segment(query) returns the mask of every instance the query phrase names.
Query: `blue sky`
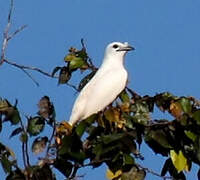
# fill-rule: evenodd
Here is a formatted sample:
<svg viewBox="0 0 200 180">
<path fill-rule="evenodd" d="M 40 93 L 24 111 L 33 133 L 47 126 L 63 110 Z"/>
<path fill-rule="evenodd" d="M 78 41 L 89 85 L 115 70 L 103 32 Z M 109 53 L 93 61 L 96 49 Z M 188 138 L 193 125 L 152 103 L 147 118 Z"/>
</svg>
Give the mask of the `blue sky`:
<svg viewBox="0 0 200 180">
<path fill-rule="evenodd" d="M 93 60 L 96 66 L 99 66 L 103 57 L 104 49 L 109 42 L 116 41 L 128 41 L 137 50 L 129 53 L 126 58 L 126 66 L 129 72 L 129 87 L 142 95 L 148 94 L 153 95 L 160 92 L 168 91 L 177 95 L 191 95 L 200 99 L 200 86 L 198 81 L 200 62 L 200 38 L 199 34 L 200 30 L 200 1 L 196 0 L 169 0 L 165 1 L 155 0 L 126 0 L 122 1 L 112 0 L 61 0 L 57 1 L 47 0 L 15 0 L 15 9 L 13 15 L 12 31 L 24 24 L 28 24 L 28 28 L 16 36 L 9 44 L 7 51 L 7 58 L 21 64 L 39 67 L 46 71 L 51 72 L 54 67 L 59 65 L 63 65 L 63 58 L 70 46 L 80 47 L 80 39 L 84 37 L 89 55 Z M 0 68 L 0 96 L 14 102 L 16 97 L 19 101 L 19 108 L 22 115 L 33 115 L 37 110 L 37 102 L 43 95 L 48 95 L 54 103 L 56 109 L 58 121 L 64 120 L 68 120 L 71 109 L 76 96 L 74 90 L 67 86 L 57 86 L 57 81 L 41 75 L 35 72 L 31 73 L 40 84 L 40 87 L 36 87 L 30 79 L 21 71 L 4 63 Z M 146 158 L 143 164 L 150 167 L 156 171 L 160 171 L 164 162 L 160 155 L 156 156 L 152 151 L 145 146 L 142 150 Z M 90 180 L 94 179 L 98 180 L 105 179 L 105 172 L 106 166 L 95 170 L 87 169 L 79 173 L 86 173 L 85 179 Z M 9 4 L 8 0 L 0 0 L 0 35 L 5 27 Z M 5 137 L 9 131 L 9 125 L 5 124 L 6 129 L 0 135 L 0 140 L 6 143 Z M 18 139 L 14 137 L 9 146 L 15 149 L 19 153 L 20 151 L 15 143 Z M 77 73 L 70 82 L 75 84 L 79 82 L 81 76 Z M 196 175 L 196 166 L 187 179 L 192 180 Z M 159 179 L 148 174 L 146 180 Z M 3 171 L 0 167 L 0 175 Z"/>
</svg>

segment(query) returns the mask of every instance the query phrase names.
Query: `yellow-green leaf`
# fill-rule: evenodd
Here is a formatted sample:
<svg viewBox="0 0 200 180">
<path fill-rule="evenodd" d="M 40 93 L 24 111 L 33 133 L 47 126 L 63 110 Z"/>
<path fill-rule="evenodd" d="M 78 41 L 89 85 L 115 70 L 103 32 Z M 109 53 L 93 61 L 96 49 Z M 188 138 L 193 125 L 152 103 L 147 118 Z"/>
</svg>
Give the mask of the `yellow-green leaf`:
<svg viewBox="0 0 200 180">
<path fill-rule="evenodd" d="M 179 172 L 184 171 L 182 170 L 189 171 L 190 169 L 190 164 L 186 157 L 184 156 L 181 150 L 180 149 L 178 153 L 177 153 L 173 150 L 170 151 L 170 156 L 173 164 L 174 166 L 177 170 Z"/>
<path fill-rule="evenodd" d="M 190 100 L 184 97 L 180 99 L 179 102 L 182 107 L 183 111 L 188 114 L 189 113 L 191 112 L 192 108 L 192 106 Z"/>
<path fill-rule="evenodd" d="M 121 176 L 122 172 L 123 171 L 119 170 L 114 173 L 109 169 L 107 169 L 106 176 L 108 180 L 113 180 L 113 179 L 118 177 Z"/>
<path fill-rule="evenodd" d="M 188 138 L 190 138 L 194 143 L 197 137 L 197 135 L 190 131 L 186 131 L 186 129 L 184 132 Z"/>
</svg>

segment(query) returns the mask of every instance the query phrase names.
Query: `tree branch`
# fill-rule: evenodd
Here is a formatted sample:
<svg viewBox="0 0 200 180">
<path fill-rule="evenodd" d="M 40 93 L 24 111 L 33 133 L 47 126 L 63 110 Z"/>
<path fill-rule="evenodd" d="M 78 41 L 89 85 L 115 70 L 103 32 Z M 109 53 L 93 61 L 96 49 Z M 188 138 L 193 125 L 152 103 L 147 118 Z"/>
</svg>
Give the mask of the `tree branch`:
<svg viewBox="0 0 200 180">
<path fill-rule="evenodd" d="M 173 179 L 173 177 L 167 176 L 162 176 L 159 174 L 155 172 L 151 169 L 144 167 L 139 164 L 137 164 L 138 167 L 142 169 L 147 173 L 149 173 L 155 176 L 162 178 L 164 180 L 170 179 L 171 180 Z"/>
<path fill-rule="evenodd" d="M 50 148 L 51 150 L 51 144 L 54 137 L 55 132 L 56 128 L 56 122 L 54 118 L 53 120 L 53 130 L 50 138 L 48 142 L 46 153 L 45 159 L 48 159 L 49 153 Z"/>
<path fill-rule="evenodd" d="M 37 72 L 41 73 L 41 74 L 51 78 L 58 78 L 58 76 L 53 76 L 49 73 L 44 71 L 39 68 L 35 67 L 22 65 L 18 64 L 15 62 L 5 59 L 4 58 L 4 62 L 15 67 L 20 69 L 21 70 L 25 73 L 26 73 L 27 77 L 28 75 L 36 85 L 39 86 L 39 84 L 26 70 L 36 71 Z M 71 87 L 76 91 L 78 92 L 78 90 L 75 85 L 69 84 L 71 83 L 65 83 L 70 87 Z"/>
<path fill-rule="evenodd" d="M 0 62 L 0 66 L 4 63 L 6 51 L 8 45 L 8 41 L 12 39 L 16 34 L 20 32 L 25 28 L 28 26 L 26 25 L 24 25 L 17 29 L 14 33 L 10 34 L 9 33 L 11 25 L 11 18 L 14 6 L 14 0 L 11 0 L 10 3 L 10 11 L 9 9 L 7 24 L 4 30 L 3 37 L 3 41 L 1 51 Z"/>
</svg>

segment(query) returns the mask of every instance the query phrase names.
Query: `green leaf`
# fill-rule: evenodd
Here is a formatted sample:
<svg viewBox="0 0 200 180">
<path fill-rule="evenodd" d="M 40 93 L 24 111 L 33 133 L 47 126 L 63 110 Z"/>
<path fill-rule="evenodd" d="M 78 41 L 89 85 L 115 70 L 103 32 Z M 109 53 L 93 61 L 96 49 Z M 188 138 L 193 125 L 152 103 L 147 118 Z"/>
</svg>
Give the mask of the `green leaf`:
<svg viewBox="0 0 200 180">
<path fill-rule="evenodd" d="M 90 116 L 83 121 L 80 122 L 76 128 L 76 130 L 75 130 L 78 136 L 81 137 L 84 133 L 85 132 L 87 127 L 88 127 L 94 122 L 97 117 L 97 114 L 94 114 Z"/>
<path fill-rule="evenodd" d="M 6 109 L 5 117 L 4 121 L 10 121 L 12 125 L 15 125 L 19 123 L 21 119 L 18 111 L 16 107 L 11 107 L 13 106 L 9 107 Z"/>
<path fill-rule="evenodd" d="M 5 173 L 10 173 L 11 172 L 12 164 L 9 160 L 8 157 L 7 158 L 4 154 L 1 158 L 1 162 L 3 169 Z"/>
<path fill-rule="evenodd" d="M 88 125 L 85 121 L 81 121 L 76 128 L 76 132 L 79 137 L 80 137 L 84 134 L 85 130 L 86 129 Z"/>
<path fill-rule="evenodd" d="M 200 110 L 198 110 L 194 112 L 192 116 L 195 121 L 196 119 L 197 124 L 200 125 Z"/>
<path fill-rule="evenodd" d="M 15 125 L 19 123 L 21 119 L 19 114 L 19 110 L 18 112 L 17 108 L 15 108 L 13 113 L 11 119 L 10 119 L 12 124 Z"/>
<path fill-rule="evenodd" d="M 125 135 L 124 133 L 112 133 L 114 134 L 105 135 L 101 137 L 104 144 L 108 144 L 112 142 L 116 141 L 123 138 Z"/>
<path fill-rule="evenodd" d="M 68 136 L 64 136 L 64 138 L 62 140 L 62 144 L 58 152 L 59 155 L 61 156 L 65 156 L 69 157 L 69 159 L 75 160 L 79 162 L 83 162 L 85 160 L 86 156 L 84 152 L 82 150 L 82 143 L 80 139 L 79 138 L 76 133 L 75 133 Z"/>
<path fill-rule="evenodd" d="M 166 148 L 172 148 L 172 147 L 169 143 L 167 135 L 165 134 L 163 130 L 158 130 L 156 131 L 152 131 L 151 137 L 161 145 Z"/>
<path fill-rule="evenodd" d="M 186 131 L 186 129 L 184 132 L 188 138 L 190 138 L 194 143 L 196 141 L 197 137 L 197 135 L 190 131 Z"/>
<path fill-rule="evenodd" d="M 46 137 L 37 137 L 34 141 L 32 145 L 32 151 L 34 154 L 38 154 L 44 151 L 45 148 L 48 141 L 48 137 L 44 136 Z"/>
<path fill-rule="evenodd" d="M 38 116 L 28 119 L 28 125 L 27 129 L 28 133 L 32 136 L 35 136 L 42 132 L 44 128 L 45 122 L 44 118 L 40 117 L 41 116 Z"/>
<path fill-rule="evenodd" d="M 124 90 L 120 93 L 119 97 L 121 100 L 121 101 L 125 103 L 126 102 L 130 102 L 130 99 L 128 93 L 127 94 L 126 90 Z"/>
<path fill-rule="evenodd" d="M 132 156 L 128 154 L 124 154 L 123 157 L 123 161 L 124 165 L 133 165 L 134 163 L 135 162 L 133 157 Z"/>
<path fill-rule="evenodd" d="M 16 135 L 17 135 L 23 131 L 24 130 L 20 127 L 18 128 L 16 128 L 11 134 L 9 138 L 11 138 Z"/>
<path fill-rule="evenodd" d="M 192 108 L 191 101 L 188 99 L 184 97 L 182 97 L 178 102 L 180 103 L 184 112 L 188 114 L 191 113 Z"/>
<path fill-rule="evenodd" d="M 86 62 L 82 59 L 84 58 L 79 57 L 75 57 L 74 59 L 69 62 L 69 70 L 74 70 L 80 68 L 84 65 L 86 65 Z"/>
</svg>

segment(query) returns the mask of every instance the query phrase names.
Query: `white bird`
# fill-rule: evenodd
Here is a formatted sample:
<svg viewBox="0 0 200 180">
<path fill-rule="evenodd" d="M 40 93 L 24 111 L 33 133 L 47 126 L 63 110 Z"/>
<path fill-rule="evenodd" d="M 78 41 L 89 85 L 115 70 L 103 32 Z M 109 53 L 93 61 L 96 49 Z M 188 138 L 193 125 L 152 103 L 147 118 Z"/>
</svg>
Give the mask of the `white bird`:
<svg viewBox="0 0 200 180">
<path fill-rule="evenodd" d="M 102 64 L 96 73 L 93 77 L 85 86 L 81 91 L 74 104 L 70 118 L 69 123 L 72 126 L 78 122 L 85 119 L 91 115 L 96 113 L 104 109 L 108 105 L 116 99 L 118 95 L 122 92 L 126 85 L 128 77 L 128 74 L 124 66 L 124 57 L 127 52 L 135 49 L 126 43 L 128 42 L 123 43 L 119 42 L 114 42 L 109 44 L 106 48 Z"/>
</svg>

